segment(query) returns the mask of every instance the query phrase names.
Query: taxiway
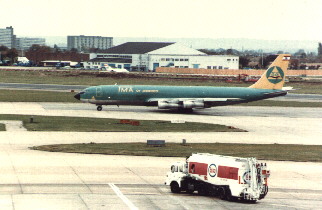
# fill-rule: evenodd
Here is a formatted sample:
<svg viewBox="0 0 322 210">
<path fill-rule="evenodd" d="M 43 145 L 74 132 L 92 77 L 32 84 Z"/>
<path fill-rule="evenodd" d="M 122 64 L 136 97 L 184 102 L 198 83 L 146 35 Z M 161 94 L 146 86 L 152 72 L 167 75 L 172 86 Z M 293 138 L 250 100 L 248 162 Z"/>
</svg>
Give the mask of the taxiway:
<svg viewBox="0 0 322 210">
<path fill-rule="evenodd" d="M 0 103 L 0 114 L 23 114 L 35 116 L 39 115 L 89 117 L 107 117 L 125 119 L 154 119 L 158 120 L 181 119 L 179 120 L 224 124 L 246 129 L 248 133 L 131 133 L 35 132 L 15 130 L 0 133 L 0 166 L 1 170 L 0 179 L 0 203 L 1 209 L 155 209 L 289 209 L 318 209 L 322 204 L 321 196 L 322 192 L 322 163 L 313 163 L 266 161 L 272 173 L 269 183 L 270 190 L 266 198 L 255 204 L 249 204 L 223 201 L 215 197 L 210 197 L 186 194 L 172 194 L 167 186 L 163 185 L 166 173 L 169 169 L 170 163 L 184 158 L 172 158 L 113 156 L 78 154 L 52 153 L 29 150 L 28 146 L 57 143 L 120 142 L 144 142 L 149 138 L 162 139 L 179 142 L 184 138 L 189 142 L 227 142 L 312 144 L 321 145 L 322 134 L 321 129 L 322 108 L 301 108 L 229 107 L 213 108 L 206 111 L 198 111 L 194 114 L 176 114 L 169 112 L 155 110 L 155 108 L 133 107 L 107 108 L 101 112 L 96 111 L 95 106 L 86 104 L 40 103 Z"/>
</svg>

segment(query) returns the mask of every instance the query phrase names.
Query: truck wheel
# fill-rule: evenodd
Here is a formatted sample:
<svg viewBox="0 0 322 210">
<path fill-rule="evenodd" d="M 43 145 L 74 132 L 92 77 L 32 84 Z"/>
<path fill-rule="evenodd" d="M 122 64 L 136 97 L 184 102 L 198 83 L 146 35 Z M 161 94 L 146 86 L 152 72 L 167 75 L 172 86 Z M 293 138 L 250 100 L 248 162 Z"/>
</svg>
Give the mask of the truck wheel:
<svg viewBox="0 0 322 210">
<path fill-rule="evenodd" d="M 172 182 L 170 186 L 170 188 L 172 193 L 180 193 L 180 188 L 177 182 Z"/>
</svg>

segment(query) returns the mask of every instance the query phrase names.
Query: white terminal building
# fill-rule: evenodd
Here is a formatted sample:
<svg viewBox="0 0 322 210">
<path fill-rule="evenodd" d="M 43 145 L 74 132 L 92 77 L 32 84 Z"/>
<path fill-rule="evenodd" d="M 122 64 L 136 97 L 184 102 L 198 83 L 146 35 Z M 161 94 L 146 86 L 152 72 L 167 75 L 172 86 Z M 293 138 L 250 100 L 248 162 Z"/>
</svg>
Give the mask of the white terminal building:
<svg viewBox="0 0 322 210">
<path fill-rule="evenodd" d="M 112 67 L 120 68 L 124 68 L 130 71 L 155 71 L 157 67 L 189 68 L 218 69 L 239 69 L 239 57 L 231 55 L 208 55 L 199 51 L 177 43 L 169 42 L 128 42 L 105 50 L 104 53 L 90 53 L 90 60 L 84 63 L 84 67 L 88 69 L 100 69 L 106 65 L 106 64 Z"/>
</svg>

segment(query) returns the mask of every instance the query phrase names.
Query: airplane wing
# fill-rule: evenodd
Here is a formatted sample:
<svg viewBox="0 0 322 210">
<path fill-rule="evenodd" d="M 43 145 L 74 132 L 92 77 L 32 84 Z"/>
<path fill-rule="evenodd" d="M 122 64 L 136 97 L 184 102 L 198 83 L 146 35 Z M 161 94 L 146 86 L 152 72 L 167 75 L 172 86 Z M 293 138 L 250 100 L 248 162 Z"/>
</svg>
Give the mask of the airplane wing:
<svg viewBox="0 0 322 210">
<path fill-rule="evenodd" d="M 145 102 L 156 105 L 161 109 L 176 108 L 180 107 L 181 108 L 208 108 L 212 106 L 216 106 L 232 104 L 239 103 L 243 101 L 244 101 L 244 99 L 238 98 L 150 98 Z"/>
<path fill-rule="evenodd" d="M 231 101 L 241 101 L 244 99 L 238 98 L 151 98 L 146 101 L 148 102 L 155 102 L 162 101 L 175 102 L 192 101 L 196 101 L 213 102 Z"/>
</svg>

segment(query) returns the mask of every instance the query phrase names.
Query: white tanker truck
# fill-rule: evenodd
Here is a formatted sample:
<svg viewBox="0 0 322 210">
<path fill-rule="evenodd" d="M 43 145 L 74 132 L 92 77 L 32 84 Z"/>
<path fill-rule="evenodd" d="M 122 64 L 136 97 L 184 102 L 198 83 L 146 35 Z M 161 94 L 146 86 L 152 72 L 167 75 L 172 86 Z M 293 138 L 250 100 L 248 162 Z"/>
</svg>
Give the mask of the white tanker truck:
<svg viewBox="0 0 322 210">
<path fill-rule="evenodd" d="M 196 153 L 187 158 L 186 162 L 177 162 L 171 165 L 171 172 L 168 172 L 165 184 L 170 186 L 171 191 L 174 193 L 180 193 L 181 191 L 185 191 L 189 193 L 196 191 L 201 195 L 219 195 L 220 198 L 226 200 L 237 200 L 237 199 L 254 202 L 264 198 L 268 191 L 268 178 L 270 173 L 267 169 L 266 163 L 261 163 L 257 162 L 256 158 L 243 158 L 217 155 L 205 153 Z"/>
</svg>

